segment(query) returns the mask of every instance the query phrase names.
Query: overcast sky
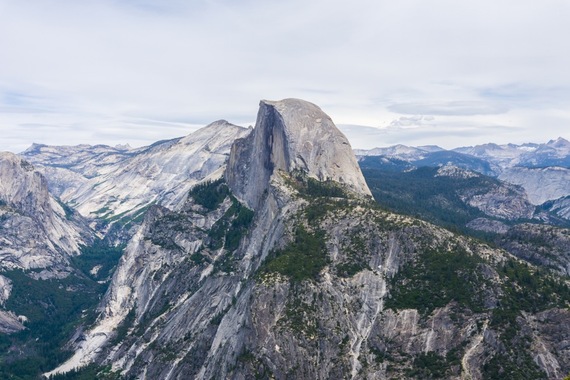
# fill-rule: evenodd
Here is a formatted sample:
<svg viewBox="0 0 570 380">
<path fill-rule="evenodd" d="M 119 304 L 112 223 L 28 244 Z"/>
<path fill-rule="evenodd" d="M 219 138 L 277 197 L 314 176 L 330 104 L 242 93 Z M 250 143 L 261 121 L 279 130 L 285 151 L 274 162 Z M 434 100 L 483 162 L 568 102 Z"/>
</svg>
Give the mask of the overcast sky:
<svg viewBox="0 0 570 380">
<path fill-rule="evenodd" d="M 63 145 L 87 143 L 146 145 L 161 139 L 182 136 L 219 118 L 244 126 L 254 123 L 259 99 L 302 98 L 318 105 L 345 129 L 355 149 L 398 144 L 414 145 L 435 144 L 448 148 L 491 142 L 503 143 L 544 142 L 561 136 L 570 140 L 570 1 L 566 0 L 351 0 L 279 0 L 0 0 L 0 150 L 20 152 L 33 142 Z"/>
</svg>

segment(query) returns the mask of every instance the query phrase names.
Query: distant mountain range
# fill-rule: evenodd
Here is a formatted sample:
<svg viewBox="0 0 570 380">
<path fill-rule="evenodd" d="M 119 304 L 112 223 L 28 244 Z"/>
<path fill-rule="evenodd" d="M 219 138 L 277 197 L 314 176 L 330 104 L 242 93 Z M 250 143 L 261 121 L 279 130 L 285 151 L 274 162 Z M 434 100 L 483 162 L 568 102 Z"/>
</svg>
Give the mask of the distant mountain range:
<svg viewBox="0 0 570 380">
<path fill-rule="evenodd" d="M 483 174 L 523 188 L 530 203 L 537 206 L 547 203 L 544 207 L 549 208 L 563 218 L 567 218 L 570 212 L 567 206 L 567 198 L 570 194 L 570 142 L 561 138 L 542 144 L 524 144 L 520 145 L 510 144 L 503 145 L 489 144 L 445 150 L 436 146 L 412 147 L 401 145 L 385 148 L 377 148 L 369 150 L 354 150 L 361 163 L 364 159 L 368 167 L 375 166 L 387 171 L 408 171 L 414 168 L 425 167 L 455 166 L 467 170 Z"/>
<path fill-rule="evenodd" d="M 566 163 L 570 161 L 570 143 L 560 137 L 545 144 L 503 145 L 490 144 L 447 150 L 436 147 L 409 147 L 401 145 L 391 147 L 356 151 L 364 175 L 377 202 L 391 211 L 416 216 L 451 229 L 490 241 L 506 249 L 513 254 L 570 275 L 570 242 L 565 229 L 570 226 L 570 169 Z M 546 240 L 553 255 L 538 254 L 544 247 Z M 552 162 L 563 166 L 551 166 Z M 515 235 L 518 243 L 512 243 Z"/>
<path fill-rule="evenodd" d="M 498 175 L 507 168 L 517 167 L 540 168 L 556 166 L 565 167 L 570 167 L 570 142 L 561 138 L 542 144 L 529 143 L 520 145 L 510 144 L 499 145 L 492 143 L 474 146 L 457 148 L 450 150 L 446 150 L 437 146 L 427 146 L 413 147 L 402 145 L 367 150 L 355 149 L 356 157 L 369 156 L 384 156 L 414 163 L 420 161 L 419 167 L 423 163 L 442 165 L 450 163 L 463 168 L 478 171 L 479 165 L 484 162 L 490 166 L 484 169 L 489 172 L 483 174 L 493 174 Z"/>
</svg>

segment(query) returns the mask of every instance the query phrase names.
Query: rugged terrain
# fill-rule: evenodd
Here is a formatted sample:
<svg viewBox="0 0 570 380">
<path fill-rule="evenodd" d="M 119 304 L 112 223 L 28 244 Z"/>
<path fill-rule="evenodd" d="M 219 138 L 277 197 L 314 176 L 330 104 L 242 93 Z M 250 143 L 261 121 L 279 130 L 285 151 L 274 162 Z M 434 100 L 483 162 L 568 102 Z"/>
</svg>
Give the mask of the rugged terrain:
<svg viewBox="0 0 570 380">
<path fill-rule="evenodd" d="M 560 379 L 570 371 L 569 288 L 564 278 L 523 262 L 506 252 L 417 219 L 381 210 L 374 202 L 346 139 L 319 108 L 301 100 L 289 99 L 277 102 L 262 101 L 254 131 L 233 143 L 225 171 L 192 188 L 182 203 L 150 207 L 139 230 L 130 241 L 100 305 L 96 322 L 77 333 L 71 344 L 76 353 L 50 374 L 56 374 L 82 367 L 79 373 L 97 373 L 99 377 L 161 378 L 166 379 L 209 378 L 354 378 L 387 379 L 391 378 Z M 463 174 L 449 168 L 438 175 L 447 178 Z M 471 193 L 466 196 L 477 210 L 479 199 Z M 530 210 L 527 202 L 519 203 L 524 217 Z M 507 193 L 517 193 L 516 188 L 507 188 Z M 499 210 L 506 219 L 512 214 Z"/>
<path fill-rule="evenodd" d="M 566 140 L 520 146 L 485 145 L 448 151 L 432 146 L 414 148 L 402 146 L 362 153 L 358 163 L 345 136 L 318 106 L 298 99 L 261 102 L 255 128 L 245 129 L 219 120 L 183 138 L 159 142 L 143 148 L 97 146 L 55 147 L 35 144 L 20 156 L 2 154 L 0 162 L 0 202 L 3 262 L 0 271 L 0 379 L 36 379 L 43 372 L 57 379 L 167 379 L 332 378 L 561 379 L 570 372 L 570 319 L 568 206 L 561 175 L 568 152 Z M 530 184 L 538 172 L 547 191 L 533 199 Z M 520 170 L 525 183 L 507 182 L 501 177 Z"/>
<path fill-rule="evenodd" d="M 249 133 L 247 129 L 219 120 L 185 137 L 156 143 L 148 147 L 135 149 L 124 147 L 116 148 L 105 146 L 54 147 L 35 144 L 21 155 L 39 168 L 49 179 L 50 188 L 60 199 L 85 217 L 99 221 L 98 229 L 103 233 L 108 233 L 111 226 L 118 224 L 119 229 L 141 220 L 147 208 L 152 204 L 159 204 L 168 207 L 176 207 L 184 202 L 190 188 L 210 175 L 219 175 L 227 159 L 230 147 L 234 140 Z M 121 238 L 120 234 L 117 241 L 125 242 L 133 233 Z"/>
<path fill-rule="evenodd" d="M 556 217 L 569 220 L 570 210 L 566 199 L 570 194 L 570 189 L 568 185 L 570 172 L 570 142 L 561 138 L 542 144 L 529 143 L 520 145 L 510 144 L 503 145 L 489 144 L 445 150 L 436 146 L 412 147 L 401 145 L 390 147 L 355 151 L 361 162 L 366 161 L 368 166 L 375 160 L 381 165 L 383 171 L 408 171 L 423 167 L 438 167 L 451 165 L 466 170 L 479 173 L 486 176 L 494 177 L 505 183 L 518 186 L 524 190 L 527 201 L 543 210 L 551 211 Z M 380 160 L 385 161 L 381 164 Z"/>
<path fill-rule="evenodd" d="M 85 221 L 81 216 L 54 197 L 48 191 L 47 179 L 29 163 L 12 153 L 0 153 L 0 269 L 5 270 L 22 269 L 35 271 L 37 277 L 65 276 L 69 269 L 69 257 L 78 254 L 80 246 L 90 244 L 92 234 Z"/>
</svg>

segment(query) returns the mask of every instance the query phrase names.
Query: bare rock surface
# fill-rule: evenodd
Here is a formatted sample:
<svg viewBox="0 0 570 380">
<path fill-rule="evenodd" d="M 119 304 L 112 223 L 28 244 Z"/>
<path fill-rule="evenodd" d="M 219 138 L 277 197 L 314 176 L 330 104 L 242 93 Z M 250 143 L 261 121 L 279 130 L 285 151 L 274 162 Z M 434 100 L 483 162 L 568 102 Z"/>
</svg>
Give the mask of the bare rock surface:
<svg viewBox="0 0 570 380">
<path fill-rule="evenodd" d="M 256 124 L 252 134 L 245 138 L 236 142 L 232 149 L 226 173 L 228 183 L 235 195 L 253 209 L 257 208 L 272 174 L 280 170 L 286 172 L 300 171 L 320 181 L 331 180 L 343 184 L 353 191 L 366 196 L 371 195 L 348 141 L 324 112 L 314 104 L 298 99 L 287 99 L 279 101 L 261 101 Z"/>
<path fill-rule="evenodd" d="M 91 239 L 90 231 L 83 219 L 72 211 L 64 208 L 54 197 L 49 194 L 46 178 L 29 163 L 16 155 L 9 153 L 0 153 L 0 269 L 47 269 L 45 273 L 38 272 L 40 276 L 57 276 L 66 271 L 69 256 L 78 254 L 82 244 L 88 244 Z"/>
<path fill-rule="evenodd" d="M 112 223 L 124 217 L 135 217 L 141 215 L 150 204 L 159 204 L 170 208 L 177 207 L 184 203 L 187 191 L 201 179 L 220 171 L 225 164 L 233 141 L 248 134 L 249 130 L 229 123 L 224 120 L 219 120 L 182 138 L 158 142 L 148 147 L 133 149 L 99 146 L 80 145 L 75 147 L 56 147 L 36 145 L 24 152 L 23 156 L 38 166 L 46 174 L 51 188 L 62 200 L 75 208 L 85 217 L 104 219 Z"/>
</svg>

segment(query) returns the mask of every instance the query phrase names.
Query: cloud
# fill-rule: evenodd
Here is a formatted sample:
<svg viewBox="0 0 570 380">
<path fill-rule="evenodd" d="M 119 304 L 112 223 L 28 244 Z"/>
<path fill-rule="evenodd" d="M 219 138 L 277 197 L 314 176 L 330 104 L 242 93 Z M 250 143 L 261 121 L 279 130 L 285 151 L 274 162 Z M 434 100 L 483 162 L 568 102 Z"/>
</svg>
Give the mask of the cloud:
<svg viewBox="0 0 570 380">
<path fill-rule="evenodd" d="M 392 121 L 387 128 L 402 128 L 413 127 L 411 128 L 418 127 L 424 125 L 429 124 L 436 119 L 432 116 L 428 116 L 417 115 L 409 117 L 401 117 Z"/>
<path fill-rule="evenodd" d="M 499 86 L 484 88 L 479 91 L 480 96 L 494 102 L 506 104 L 510 104 L 513 106 L 543 108 L 550 106 L 570 106 L 570 86 L 558 85 L 549 86 L 531 85 L 527 85 L 523 83 L 510 83 Z"/>
<path fill-rule="evenodd" d="M 499 2 L 488 0 L 467 3 L 449 0 L 353 1 L 349 6 L 341 0 L 290 1 L 168 0 L 110 0 L 71 2 L 63 0 L 4 2 L 0 5 L 0 132 L 15 138 L 0 140 L 0 149 L 14 150 L 44 136 L 20 125 L 29 123 L 61 125 L 58 143 L 73 143 L 88 135 L 93 144 L 95 139 L 112 136 L 96 132 L 101 127 L 123 128 L 122 142 L 149 144 L 158 134 L 155 127 L 140 125 L 136 132 L 124 120 L 139 119 L 181 122 L 189 125 L 204 124 L 222 118 L 234 123 L 248 125 L 254 121 L 260 99 L 304 98 L 321 106 L 337 123 L 387 126 L 394 120 L 403 123 L 414 121 L 398 118 L 435 115 L 439 123 L 452 116 L 456 131 L 467 122 L 478 126 L 519 124 L 529 137 L 544 129 L 539 116 L 554 123 L 549 132 L 568 138 L 568 117 L 560 110 L 568 109 L 570 96 L 570 50 L 562 48 L 565 36 L 570 35 L 570 9 L 566 0 L 524 1 L 505 0 Z M 521 116 L 533 108 L 532 126 Z M 178 130 L 164 127 L 164 139 Z M 77 135 L 73 128 L 85 131 Z"/>
<path fill-rule="evenodd" d="M 529 140 L 520 140 L 522 128 L 493 124 L 475 124 L 459 125 L 455 123 L 420 124 L 412 128 L 405 126 L 397 126 L 393 124 L 387 128 L 382 128 L 354 125 L 339 125 L 339 129 L 345 134 L 355 149 L 371 149 L 377 147 L 385 147 L 398 144 L 402 144 L 410 146 L 435 145 L 450 149 L 460 146 L 481 144 L 493 141 L 500 143 L 514 142 L 518 143 L 527 142 Z M 489 140 L 489 136 L 497 136 L 497 139 Z M 536 142 L 542 142 L 544 138 L 539 138 Z"/>
<path fill-rule="evenodd" d="M 387 107 L 392 112 L 404 114 L 446 115 L 459 115 L 463 116 L 484 115 L 494 115 L 506 113 L 508 110 L 504 105 L 493 103 L 478 101 L 449 101 L 445 102 L 426 102 L 406 103 L 394 104 Z"/>
</svg>

